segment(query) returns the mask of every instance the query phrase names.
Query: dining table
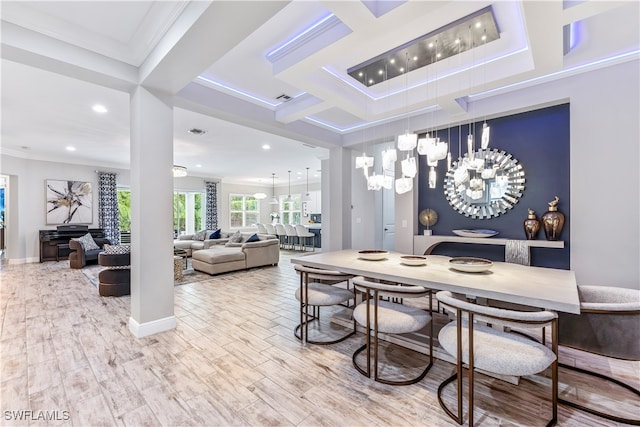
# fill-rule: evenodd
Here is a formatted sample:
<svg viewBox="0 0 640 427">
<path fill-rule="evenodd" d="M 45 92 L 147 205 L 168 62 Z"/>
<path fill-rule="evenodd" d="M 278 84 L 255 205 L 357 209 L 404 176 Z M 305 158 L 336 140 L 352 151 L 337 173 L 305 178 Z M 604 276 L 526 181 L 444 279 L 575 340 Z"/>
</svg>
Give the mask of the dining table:
<svg viewBox="0 0 640 427">
<path fill-rule="evenodd" d="M 361 251 L 353 249 L 342 250 L 307 254 L 292 259 L 291 263 L 317 268 L 334 270 L 358 276 L 404 284 L 422 286 L 435 290 L 446 290 L 471 297 L 482 298 L 523 305 L 549 310 L 576 314 L 580 314 L 580 301 L 574 272 L 569 270 L 523 265 L 519 264 L 493 261 L 490 269 L 483 272 L 465 272 L 452 268 L 451 257 L 439 255 L 426 255 L 424 265 L 407 265 L 405 257 L 410 255 L 392 251 L 388 251 L 378 260 L 365 259 Z"/>
</svg>

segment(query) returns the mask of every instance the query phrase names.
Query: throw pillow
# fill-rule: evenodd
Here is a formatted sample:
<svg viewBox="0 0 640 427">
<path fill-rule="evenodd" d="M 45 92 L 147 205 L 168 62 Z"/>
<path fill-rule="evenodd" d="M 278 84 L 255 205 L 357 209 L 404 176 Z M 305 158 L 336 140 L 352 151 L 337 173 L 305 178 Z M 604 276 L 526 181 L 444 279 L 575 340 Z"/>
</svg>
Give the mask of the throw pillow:
<svg viewBox="0 0 640 427">
<path fill-rule="evenodd" d="M 260 239 L 257 234 L 252 234 L 246 241 L 246 243 L 260 241 Z"/>
<path fill-rule="evenodd" d="M 82 246 L 85 251 L 99 249 L 101 248 L 95 243 L 91 234 L 89 233 L 88 233 L 83 236 L 78 238 L 74 238 L 70 240 L 78 241 Z"/>
<path fill-rule="evenodd" d="M 205 229 L 205 230 L 198 231 L 194 236 L 194 240 L 204 241 L 208 234 L 208 230 Z"/>
<path fill-rule="evenodd" d="M 220 239 L 221 237 L 221 230 L 219 229 L 215 231 L 209 236 L 209 239 Z"/>
<path fill-rule="evenodd" d="M 106 254 L 125 254 L 130 253 L 130 245 L 113 245 L 105 244 L 103 248 Z"/>
<path fill-rule="evenodd" d="M 242 241 L 242 235 L 240 231 L 236 231 L 229 239 L 229 242 L 232 243 L 241 243 Z"/>
</svg>

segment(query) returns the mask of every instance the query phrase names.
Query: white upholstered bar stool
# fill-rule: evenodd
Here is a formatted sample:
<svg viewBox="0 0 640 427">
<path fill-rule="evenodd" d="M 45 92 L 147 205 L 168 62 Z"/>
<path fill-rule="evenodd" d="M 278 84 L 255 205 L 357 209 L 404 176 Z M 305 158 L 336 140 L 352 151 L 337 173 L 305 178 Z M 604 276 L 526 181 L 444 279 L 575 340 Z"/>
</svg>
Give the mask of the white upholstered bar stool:
<svg viewBox="0 0 640 427">
<path fill-rule="evenodd" d="M 297 234 L 294 226 L 289 224 L 284 224 L 286 235 L 287 242 L 288 242 L 291 249 L 291 250 L 295 250 L 297 239 L 298 241 L 298 236 Z"/>
<path fill-rule="evenodd" d="M 263 234 L 268 234 L 267 229 L 265 225 L 266 224 L 258 223 L 256 224 L 258 231 L 258 233 Z"/>
<path fill-rule="evenodd" d="M 547 426 L 554 425 L 557 421 L 558 386 L 557 335 L 557 313 L 548 311 L 516 311 L 479 305 L 468 301 L 462 296 L 446 291 L 440 291 L 435 296 L 446 310 L 455 315 L 455 320 L 444 326 L 438 336 L 439 344 L 447 352 L 456 358 L 456 370 L 453 375 L 441 383 L 438 389 L 438 400 L 444 411 L 459 424 L 463 424 L 463 385 L 462 376 L 463 364 L 468 366 L 468 423 L 471 427 L 474 422 L 474 373 L 476 369 L 495 374 L 520 377 L 539 373 L 551 366 L 551 395 L 552 417 Z M 502 327 L 511 328 L 541 328 L 551 326 L 552 335 L 551 349 L 540 343 L 523 335 L 498 329 Z M 445 386 L 457 380 L 457 414 L 448 408 L 441 397 Z"/>
<path fill-rule="evenodd" d="M 272 235 L 277 236 L 277 233 L 275 228 L 274 225 L 270 224 L 266 223 L 268 224 L 264 224 L 265 227 L 268 235 L 269 234 Z"/>
<path fill-rule="evenodd" d="M 279 224 L 275 224 L 275 230 L 280 242 L 280 248 L 284 248 L 285 243 L 287 234 L 285 228 L 283 224 L 277 223 Z"/>
<path fill-rule="evenodd" d="M 316 331 L 328 334 L 329 330 L 322 331 L 323 326 L 320 321 L 320 308 L 342 304 L 348 305 L 350 300 L 355 300 L 353 290 L 349 289 L 348 281 L 354 276 L 337 271 L 319 269 L 295 264 L 295 270 L 300 274 L 300 285 L 295 294 L 296 299 L 300 302 L 300 324 L 294 329 L 294 335 L 304 343 L 321 344 L 333 344 L 341 341 L 355 334 L 355 320 L 351 330 L 336 339 L 331 338 L 322 340 L 316 339 L 309 339 L 309 323 L 314 322 L 316 326 Z"/>
<path fill-rule="evenodd" d="M 298 240 L 301 250 L 306 250 L 307 247 L 311 247 L 315 252 L 315 244 L 314 246 L 315 235 L 307 230 L 307 228 L 302 225 L 298 224 L 295 228 L 298 238 Z M 311 240 L 311 244 L 308 244 L 310 238 Z"/>
<path fill-rule="evenodd" d="M 352 359 L 354 367 L 362 374 L 370 378 L 372 370 L 371 359 L 373 349 L 373 372 L 374 380 L 381 383 L 392 385 L 406 385 L 413 384 L 422 380 L 433 365 L 433 328 L 431 304 L 432 300 L 431 291 L 421 286 L 398 285 L 372 282 L 359 276 L 352 279 L 356 292 L 363 293 L 363 300 L 356 307 L 353 312 L 353 316 L 357 323 L 365 327 L 366 340 L 364 345 L 357 349 L 354 353 Z M 392 380 L 380 377 L 379 372 L 379 333 L 390 334 L 404 334 L 418 331 L 424 328 L 427 324 L 431 325 L 429 340 L 429 362 L 419 375 L 411 379 L 401 380 Z M 429 311 L 396 302 L 406 299 L 425 297 L 429 297 Z M 366 349 L 367 368 L 363 369 L 357 362 L 358 355 Z"/>
</svg>

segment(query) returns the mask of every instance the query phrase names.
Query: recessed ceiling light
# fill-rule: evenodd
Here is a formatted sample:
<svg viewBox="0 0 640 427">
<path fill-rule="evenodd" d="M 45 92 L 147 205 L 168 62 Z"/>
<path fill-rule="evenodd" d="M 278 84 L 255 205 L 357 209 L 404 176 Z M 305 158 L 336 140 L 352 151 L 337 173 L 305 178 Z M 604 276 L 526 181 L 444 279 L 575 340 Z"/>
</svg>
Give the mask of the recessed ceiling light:
<svg viewBox="0 0 640 427">
<path fill-rule="evenodd" d="M 268 150 L 272 147 L 268 144 L 263 144 L 262 147 L 263 150 Z"/>
<path fill-rule="evenodd" d="M 67 146 L 66 149 L 68 151 L 76 151 L 76 148 L 72 146 Z"/>
<path fill-rule="evenodd" d="M 97 113 L 107 113 L 108 111 L 106 107 L 102 105 L 98 104 L 94 105 L 93 104 L 92 110 Z"/>
<path fill-rule="evenodd" d="M 195 167 L 200 168 L 203 166 L 200 164 L 196 164 Z"/>
</svg>

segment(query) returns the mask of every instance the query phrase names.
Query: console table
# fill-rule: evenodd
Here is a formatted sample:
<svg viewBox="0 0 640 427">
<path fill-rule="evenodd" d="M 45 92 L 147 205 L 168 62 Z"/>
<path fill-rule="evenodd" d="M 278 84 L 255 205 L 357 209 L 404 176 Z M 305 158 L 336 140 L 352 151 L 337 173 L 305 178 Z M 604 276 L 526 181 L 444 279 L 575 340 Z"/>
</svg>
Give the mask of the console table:
<svg viewBox="0 0 640 427">
<path fill-rule="evenodd" d="M 564 248 L 564 241 L 528 240 L 518 240 L 492 237 L 484 238 L 465 237 L 446 235 L 414 235 L 413 246 L 413 254 L 420 255 L 428 255 L 441 243 L 449 242 L 454 243 L 476 244 L 487 245 L 501 245 L 507 247 L 507 242 L 517 242 L 528 247 L 524 250 L 526 251 L 532 247 L 551 248 Z"/>
<path fill-rule="evenodd" d="M 55 229 L 43 230 L 39 230 L 39 262 L 67 260 L 70 252 L 69 245 L 70 239 L 80 237 L 89 232 L 93 238 L 104 238 L 103 230 L 98 228 L 61 231 Z"/>
</svg>

